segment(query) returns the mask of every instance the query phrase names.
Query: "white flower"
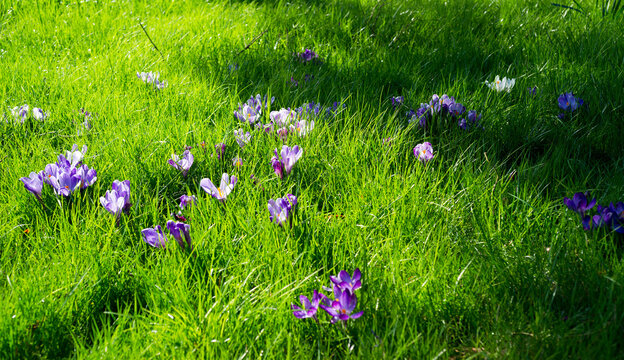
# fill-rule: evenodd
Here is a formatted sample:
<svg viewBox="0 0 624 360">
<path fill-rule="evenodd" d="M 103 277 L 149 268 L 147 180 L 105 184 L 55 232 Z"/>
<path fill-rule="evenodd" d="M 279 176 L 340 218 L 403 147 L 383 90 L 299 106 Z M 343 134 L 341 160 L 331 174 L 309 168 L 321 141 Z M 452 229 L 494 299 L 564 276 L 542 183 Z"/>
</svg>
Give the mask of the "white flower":
<svg viewBox="0 0 624 360">
<path fill-rule="evenodd" d="M 503 91 L 510 92 L 513 87 L 514 87 L 515 83 L 515 79 L 509 79 L 505 77 L 501 80 L 499 76 L 497 74 L 494 82 L 490 82 L 486 80 L 485 83 L 490 89 L 493 89 L 499 92 Z"/>
<path fill-rule="evenodd" d="M 168 86 L 167 81 L 159 81 L 159 73 L 157 72 L 137 72 L 137 77 L 143 81 L 148 84 L 152 84 L 155 88 L 160 89 L 161 89 Z"/>
<path fill-rule="evenodd" d="M 46 119 L 46 118 L 50 115 L 42 110 L 43 109 L 37 108 L 33 108 L 33 109 L 32 113 L 34 118 L 39 121 L 42 121 Z"/>
</svg>

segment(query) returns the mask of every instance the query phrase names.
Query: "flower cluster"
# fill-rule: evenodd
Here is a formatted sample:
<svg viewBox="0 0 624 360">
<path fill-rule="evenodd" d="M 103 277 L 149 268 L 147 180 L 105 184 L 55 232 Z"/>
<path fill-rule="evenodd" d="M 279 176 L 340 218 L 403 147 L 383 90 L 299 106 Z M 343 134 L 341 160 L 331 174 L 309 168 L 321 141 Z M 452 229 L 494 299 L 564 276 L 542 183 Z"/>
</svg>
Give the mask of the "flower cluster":
<svg viewBox="0 0 624 360">
<path fill-rule="evenodd" d="M 500 75 L 496 75 L 494 82 L 485 81 L 485 85 L 489 87 L 490 89 L 495 90 L 498 92 L 505 91 L 509 93 L 514 86 L 515 84 L 515 79 L 509 79 L 505 77 L 501 80 L 499 76 Z"/>
<path fill-rule="evenodd" d="M 557 116 L 561 119 L 565 119 L 566 113 L 573 113 L 583 105 L 584 101 L 580 98 L 576 97 L 571 93 L 565 93 L 559 96 L 558 100 L 558 104 L 561 110 L 565 111 Z"/>
<path fill-rule="evenodd" d="M 596 199 L 589 200 L 590 196 L 588 192 L 584 193 L 578 192 L 571 198 L 564 197 L 563 203 L 571 210 L 580 215 L 582 225 L 585 230 L 589 230 L 593 228 L 597 228 L 605 226 L 618 233 L 624 233 L 624 202 L 611 203 L 607 206 L 596 205 L 596 209 L 597 215 L 590 216 L 588 213 L 596 204 Z"/>
<path fill-rule="evenodd" d="M 123 181 L 115 180 L 112 185 L 112 190 L 107 190 L 104 197 L 100 197 L 100 203 L 106 210 L 117 217 L 123 212 L 127 214 L 132 205 L 130 202 L 130 181 L 128 180 Z"/>
<path fill-rule="evenodd" d="M 31 114 L 30 110 L 30 106 L 26 104 L 15 107 L 11 109 L 11 114 L 14 119 L 22 125 L 27 118 L 32 114 L 32 118 L 36 120 L 41 121 L 45 120 L 49 115 L 48 113 L 39 108 L 33 108 Z"/>
<path fill-rule="evenodd" d="M 289 175 L 294 165 L 299 159 L 302 156 L 303 150 L 297 145 L 291 148 L 286 145 L 283 145 L 280 154 L 278 155 L 277 149 L 273 150 L 275 155 L 271 158 L 271 163 L 275 173 L 281 180 L 285 175 Z M 278 157 L 281 156 L 281 159 Z"/>
<path fill-rule="evenodd" d="M 238 111 L 234 111 L 234 117 L 243 122 L 246 122 L 252 125 L 257 121 L 261 121 L 262 110 L 268 111 L 269 105 L 273 103 L 275 99 L 273 96 L 270 100 L 270 102 L 266 99 L 269 97 L 265 95 L 264 100 L 258 93 L 255 98 L 251 97 L 247 102 L 243 104 L 239 104 Z"/>
<path fill-rule="evenodd" d="M 305 63 L 316 62 L 320 61 L 320 60 L 317 54 L 312 50 L 306 48 L 303 52 L 297 54 L 297 56 L 300 60 L 301 62 Z"/>
<path fill-rule="evenodd" d="M 162 89 L 166 87 L 168 85 L 166 81 L 159 81 L 159 75 L 161 75 L 157 72 L 137 72 L 137 77 L 147 84 L 151 84 L 155 89 Z"/>
<path fill-rule="evenodd" d="M 180 222 L 169 220 L 166 225 L 170 235 L 173 236 L 176 241 L 183 250 L 188 246 L 192 251 L 192 243 L 190 235 L 190 225 Z M 157 225 L 152 228 L 146 228 L 141 231 L 144 241 L 149 245 L 156 248 L 166 248 L 167 238 L 160 225 Z"/>
<path fill-rule="evenodd" d="M 297 197 L 292 194 L 288 194 L 282 198 L 279 198 L 275 200 L 271 199 L 268 202 L 268 209 L 270 213 L 270 220 L 276 224 L 282 226 L 287 222 L 291 224 L 292 219 L 290 215 L 295 209 L 297 202 Z"/>
<path fill-rule="evenodd" d="M 293 315 L 299 319 L 312 318 L 318 321 L 317 314 L 319 308 L 323 310 L 331 316 L 331 323 L 352 319 L 356 319 L 362 316 L 363 311 L 353 313 L 357 304 L 357 298 L 354 292 L 361 287 L 361 275 L 360 271 L 357 267 L 353 273 L 352 277 L 344 270 L 340 271 L 339 276 L 330 276 L 330 279 L 333 284 L 333 290 L 334 300 L 315 290 L 311 301 L 304 295 L 299 296 L 302 307 L 291 303 Z M 332 289 L 324 288 L 331 291 Z"/>
<path fill-rule="evenodd" d="M 408 122 L 418 121 L 418 125 L 423 128 L 428 128 L 432 120 L 437 118 L 438 123 L 449 118 L 456 121 L 458 125 L 461 129 L 468 130 L 477 127 L 481 127 L 480 123 L 481 115 L 474 110 L 471 110 L 466 113 L 466 107 L 462 104 L 456 101 L 454 97 L 443 94 L 441 97 L 434 93 L 429 103 L 422 103 L 417 111 L 411 110 L 407 112 Z"/>
<path fill-rule="evenodd" d="M 84 189 L 93 184 L 97 179 L 97 172 L 93 169 L 89 169 L 87 165 L 81 164 L 88 147 L 84 145 L 81 151 L 78 147 L 75 143 L 71 151 L 66 151 L 65 155 L 59 155 L 57 162 L 46 165 L 45 169 L 37 173 L 31 172 L 28 177 L 19 178 L 24 184 L 25 188 L 34 194 L 39 201 L 41 199 L 43 184 L 46 183 L 52 187 L 56 195 L 60 195 L 68 197 L 77 189 Z"/>
<path fill-rule="evenodd" d="M 390 99 L 393 107 L 395 109 L 400 106 L 403 105 L 404 101 L 404 97 L 402 96 L 395 96 L 397 97 L 392 96 Z"/>
<path fill-rule="evenodd" d="M 185 150 L 183 153 L 181 158 L 173 152 L 172 157 L 168 162 L 171 166 L 178 170 L 182 172 L 182 173 L 185 178 L 187 174 L 194 161 L 194 157 L 189 150 Z"/>
</svg>

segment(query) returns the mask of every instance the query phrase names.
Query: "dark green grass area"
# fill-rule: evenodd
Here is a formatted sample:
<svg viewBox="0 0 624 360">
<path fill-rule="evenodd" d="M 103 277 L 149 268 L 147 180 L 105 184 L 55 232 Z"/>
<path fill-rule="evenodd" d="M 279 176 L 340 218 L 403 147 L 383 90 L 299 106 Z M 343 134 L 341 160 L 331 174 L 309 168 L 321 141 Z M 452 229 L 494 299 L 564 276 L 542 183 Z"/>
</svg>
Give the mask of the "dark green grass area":
<svg viewBox="0 0 624 360">
<path fill-rule="evenodd" d="M 603 18 L 593 1 L 583 1 L 586 14 L 551 5 L 551 1 L 325 1 L 159 1 L 5 2 L 0 5 L 0 105 L 10 121 L 0 123 L 0 293 L 0 358 L 427 358 L 624 358 L 624 236 L 602 229 L 584 232 L 577 215 L 563 206 L 562 197 L 589 190 L 601 205 L 624 200 L 623 118 L 624 46 L 622 14 Z M 273 149 L 281 147 L 283 141 L 246 127 L 231 115 L 238 105 L 257 93 L 276 97 L 272 110 L 313 102 L 345 105 L 336 116 L 319 121 L 306 138 L 289 138 L 287 144 L 301 146 L 303 155 L 288 178 L 278 180 L 269 164 Z M 57 198 L 44 186 L 43 208 L 18 179 L 42 168 L 74 144 L 89 146 L 83 163 L 98 171 L 97 183 L 69 199 Z M 289 305 L 329 284 L 329 276 L 360 267 L 363 287 L 357 291 L 359 319 L 331 325 L 327 314 L 319 314 L 320 323 L 295 319 Z M 406 111 L 445 93 L 482 114 L 483 130 L 464 132 L 453 123 L 426 131 L 407 121 Z M 168 250 L 150 248 L 141 238 L 141 229 L 165 224 L 182 194 L 196 194 L 199 202 L 187 211 L 195 251 L 183 253 L 171 238 Z M 115 179 L 130 179 L 132 208 L 118 223 L 99 203 Z M 291 229 L 270 223 L 266 202 L 291 192 L 299 198 Z M 217 182 L 223 172 L 237 175 L 240 180 L 224 205 L 209 197 L 198 185 L 203 177 Z M 574 116 L 558 119 L 557 96 L 571 91 L 587 103 Z M 190 145 L 196 161 L 186 178 L 166 163 L 173 152 L 179 153 Z M 12 122 L 9 109 L 24 104 L 50 112 L 48 120 Z M 156 92 L 136 77 L 136 71 L 158 71 L 169 87 Z M 412 155 L 413 146 L 426 140 L 432 143 L 436 158 L 424 166 Z M 483 85 L 498 75 L 517 79 L 511 93 L 497 93 Z M 312 48 L 323 61 L 305 65 L 292 54 Z M 240 128 L 252 131 L 252 141 L 241 150 L 232 133 Z M 212 146 L 220 141 L 228 144 L 224 162 L 216 160 Z M 80 107 L 94 113 L 90 130 L 83 129 Z M 394 111 L 389 97 L 404 95 L 405 105 Z M 245 159 L 241 168 L 231 165 L 235 155 Z M 538 86 L 534 97 L 526 89 Z"/>
</svg>

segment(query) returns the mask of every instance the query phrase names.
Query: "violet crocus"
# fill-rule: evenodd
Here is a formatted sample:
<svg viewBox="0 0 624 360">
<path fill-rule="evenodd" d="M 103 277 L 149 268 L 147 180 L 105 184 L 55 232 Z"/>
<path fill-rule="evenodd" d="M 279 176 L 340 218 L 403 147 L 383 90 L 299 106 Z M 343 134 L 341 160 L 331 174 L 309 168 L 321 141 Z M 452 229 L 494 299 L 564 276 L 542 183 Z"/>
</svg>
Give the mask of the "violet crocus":
<svg viewBox="0 0 624 360">
<path fill-rule="evenodd" d="M 217 156 L 218 160 L 221 160 L 225 153 L 226 145 L 225 143 L 219 143 L 215 145 L 215 149 Z"/>
<path fill-rule="evenodd" d="M 107 190 L 104 197 L 100 197 L 100 203 L 108 212 L 117 217 L 119 217 L 123 211 L 125 206 L 125 198 L 114 190 Z"/>
<path fill-rule="evenodd" d="M 195 204 L 197 200 L 195 196 L 193 195 L 190 196 L 186 195 L 182 195 L 179 200 L 180 200 L 180 205 L 181 210 L 183 210 L 188 206 L 193 205 Z"/>
<path fill-rule="evenodd" d="M 274 170 L 280 179 L 282 179 L 284 175 L 289 175 L 295 163 L 301 158 L 303 152 L 297 144 L 291 148 L 284 144 L 280 153 L 281 157 L 281 161 L 278 156 L 277 149 L 274 150 L 275 156 L 272 157 L 271 162 Z"/>
<path fill-rule="evenodd" d="M 43 180 L 44 172 L 42 171 L 38 173 L 34 172 L 30 172 L 29 177 L 25 177 L 19 178 L 23 183 L 25 188 L 36 196 L 39 201 L 41 199 L 43 184 Z"/>
<path fill-rule="evenodd" d="M 471 110 L 466 113 L 466 118 L 461 118 L 458 120 L 458 124 L 461 129 L 465 130 L 469 130 L 473 128 L 474 127 L 479 127 L 480 125 L 480 120 L 482 116 L 481 114 L 477 114 L 476 110 Z"/>
<path fill-rule="evenodd" d="M 318 55 L 313 51 L 309 49 L 305 49 L 304 51 L 296 55 L 300 58 L 299 59 L 304 63 L 307 63 L 312 61 L 316 59 L 318 59 Z"/>
<path fill-rule="evenodd" d="M 59 155 L 59 163 L 62 163 L 66 167 L 77 167 L 77 165 L 81 163 L 88 149 L 86 145 L 83 145 L 82 149 L 79 150 L 77 144 L 74 144 L 71 151 L 66 151 L 65 156 Z"/>
<path fill-rule="evenodd" d="M 218 200 L 223 202 L 231 192 L 236 184 L 238 179 L 235 175 L 230 177 L 227 173 L 223 173 L 221 180 L 220 187 L 217 188 L 211 181 L 211 180 L 207 178 L 201 179 L 200 184 L 201 188 L 213 197 Z"/>
<path fill-rule="evenodd" d="M 593 224 L 598 227 L 605 225 L 610 226 L 612 230 L 618 233 L 624 233 L 624 202 L 619 202 L 614 205 L 612 202 L 609 206 L 603 207 L 600 205 L 597 206 L 597 213 L 599 214 L 593 216 Z"/>
<path fill-rule="evenodd" d="M 58 181 L 54 183 L 54 188 L 56 193 L 66 197 L 70 196 L 73 191 L 80 187 L 81 181 L 80 177 L 76 175 L 76 169 L 72 169 L 67 171 L 63 171 L 59 176 Z"/>
<path fill-rule="evenodd" d="M 286 222 L 290 223 L 291 219 L 290 215 L 294 210 L 297 203 L 297 199 L 295 195 L 291 194 L 287 194 L 285 197 L 276 199 L 277 200 L 270 199 L 268 202 L 268 208 L 270 215 L 270 221 L 278 225 L 283 226 Z"/>
<path fill-rule="evenodd" d="M 237 142 L 240 147 L 243 148 L 250 141 L 252 136 L 251 136 L 250 132 L 244 133 L 243 129 L 238 129 L 240 130 L 234 130 L 234 134 Z"/>
<path fill-rule="evenodd" d="M 458 117 L 464 113 L 466 109 L 465 106 L 458 102 L 454 102 L 450 104 L 448 110 L 450 114 L 454 117 Z"/>
<path fill-rule="evenodd" d="M 310 301 L 307 296 L 301 295 L 299 297 L 302 307 L 291 303 L 291 307 L 293 311 L 293 315 L 297 318 L 302 319 L 308 318 L 312 318 L 316 319 L 316 315 L 318 310 L 319 304 L 325 297 L 324 295 L 320 293 L 316 290 L 314 290 L 312 300 Z"/>
<path fill-rule="evenodd" d="M 128 180 L 120 181 L 115 179 L 112 184 L 112 190 L 115 190 L 119 196 L 124 198 L 124 205 L 123 210 L 127 213 L 132 205 L 130 201 L 130 181 Z"/>
<path fill-rule="evenodd" d="M 343 291 L 338 298 L 331 303 L 331 307 L 323 304 L 319 305 L 319 307 L 326 311 L 332 318 L 331 323 L 334 323 L 338 321 L 346 321 L 349 319 L 356 319 L 362 316 L 363 311 L 356 313 L 352 313 L 357 305 L 357 299 L 356 295 L 351 293 L 348 291 Z"/>
<path fill-rule="evenodd" d="M 190 234 L 190 225 L 186 224 L 182 222 L 176 222 L 169 220 L 166 225 L 169 232 L 174 238 L 184 251 L 186 244 L 192 250 L 192 246 Z"/>
<path fill-rule="evenodd" d="M 232 159 L 233 163 L 233 166 L 237 167 L 237 168 L 242 166 L 243 164 L 243 159 L 239 157 L 236 157 Z"/>
<path fill-rule="evenodd" d="M 87 188 L 89 186 L 93 185 L 97 179 L 97 174 L 96 170 L 92 169 L 89 169 L 88 166 L 84 164 L 77 168 L 77 172 L 76 173 L 80 178 L 81 179 L 80 188 L 83 189 Z"/>
<path fill-rule="evenodd" d="M 353 273 L 353 277 L 351 277 L 347 271 L 343 270 L 339 272 L 338 276 L 334 277 L 335 276 L 330 276 L 330 280 L 342 291 L 348 291 L 352 293 L 356 290 L 361 287 L 361 273 L 359 269 L 360 268 L 356 268 Z"/>
<path fill-rule="evenodd" d="M 297 113 L 289 108 L 284 110 L 283 108 L 278 111 L 271 111 L 269 115 L 270 119 L 277 127 L 282 127 L 287 126 L 293 122 L 297 117 Z"/>
<path fill-rule="evenodd" d="M 30 109 L 29 105 L 25 104 L 21 106 L 17 106 L 11 109 L 11 113 L 15 120 L 16 120 L 22 124 L 24 123 L 24 122 L 27 118 L 29 114 Z"/>
<path fill-rule="evenodd" d="M 194 157 L 189 150 L 185 150 L 183 153 L 181 158 L 173 152 L 172 158 L 168 160 L 169 164 L 176 169 L 181 171 L 185 178 L 187 174 L 194 161 Z"/>
<path fill-rule="evenodd" d="M 156 248 L 165 248 L 167 240 L 165 234 L 164 234 L 160 225 L 158 225 L 153 228 L 146 228 L 141 231 L 144 241 L 149 245 Z"/>
<path fill-rule="evenodd" d="M 433 149 L 431 143 L 427 142 L 425 142 L 415 146 L 413 150 L 414 154 L 421 162 L 426 164 L 429 161 L 434 157 L 433 153 Z"/>
<path fill-rule="evenodd" d="M 596 199 L 588 200 L 589 196 L 589 192 L 584 193 L 578 192 L 574 194 L 572 199 L 564 197 L 563 201 L 566 206 L 571 210 L 577 213 L 582 217 L 586 214 L 584 213 L 594 207 L 596 203 Z"/>
<path fill-rule="evenodd" d="M 402 96 L 393 96 L 390 98 L 392 106 L 393 106 L 395 109 L 400 106 L 404 103 L 404 97 Z"/>
<path fill-rule="evenodd" d="M 137 77 L 147 84 L 153 85 L 152 86 L 156 89 L 162 89 L 166 87 L 168 85 L 166 81 L 159 81 L 159 75 L 161 75 L 157 72 L 137 72 Z"/>
<path fill-rule="evenodd" d="M 573 112 L 583 105 L 583 100 L 575 96 L 571 93 L 565 93 L 559 96 L 558 101 L 559 106 L 562 110 L 567 111 Z"/>
</svg>

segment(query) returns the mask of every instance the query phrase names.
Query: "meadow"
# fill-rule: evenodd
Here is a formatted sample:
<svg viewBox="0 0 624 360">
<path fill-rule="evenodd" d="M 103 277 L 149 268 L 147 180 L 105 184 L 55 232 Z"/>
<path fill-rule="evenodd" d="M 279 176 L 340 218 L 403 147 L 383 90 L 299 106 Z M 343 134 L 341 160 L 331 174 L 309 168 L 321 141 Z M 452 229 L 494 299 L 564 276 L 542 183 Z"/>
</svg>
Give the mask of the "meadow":
<svg viewBox="0 0 624 360">
<path fill-rule="evenodd" d="M 551 1 L 477 0 L 107 1 L 55 1 L 3 1 L 0 8 L 0 214 L 0 358 L 285 358 L 448 359 L 471 358 L 551 358 L 624 359 L 624 187 L 624 56 L 623 15 L 612 2 L 581 0 L 554 6 Z M 312 313 L 297 313 L 301 294 L 311 299 L 315 290 L 327 296 Z M 20 179 L 42 170 L 42 195 L 34 195 Z M 485 84 L 498 76 L 516 80 L 513 87 L 498 91 Z M 52 182 L 47 165 L 57 162 L 73 172 Z M 351 275 L 358 269 L 361 280 L 336 278 L 342 270 Z M 434 97 L 453 96 L 452 108 Z M 178 159 L 186 150 L 194 156 L 192 163 Z M 300 151 L 298 155 L 280 153 L 283 146 Z M 219 186 L 225 172 L 234 185 Z M 195 196 L 182 210 L 180 197 Z M 249 102 L 257 93 L 262 103 Z"/>
</svg>

